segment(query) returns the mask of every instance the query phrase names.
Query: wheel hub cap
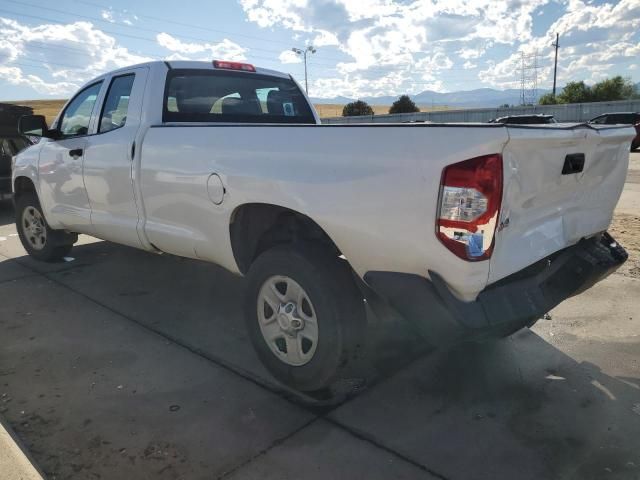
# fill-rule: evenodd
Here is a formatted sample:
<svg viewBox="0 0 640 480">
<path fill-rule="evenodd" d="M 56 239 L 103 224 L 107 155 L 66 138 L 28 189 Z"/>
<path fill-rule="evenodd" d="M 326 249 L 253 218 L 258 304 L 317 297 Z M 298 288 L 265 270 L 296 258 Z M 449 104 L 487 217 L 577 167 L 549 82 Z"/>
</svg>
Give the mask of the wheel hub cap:
<svg viewBox="0 0 640 480">
<path fill-rule="evenodd" d="M 291 302 L 282 304 L 281 302 L 278 312 L 277 321 L 282 331 L 290 335 L 296 335 L 297 331 L 304 328 L 304 319 L 298 318 L 297 313 L 296 305 Z"/>
<path fill-rule="evenodd" d="M 46 243 L 46 231 L 44 219 L 38 209 L 32 206 L 30 206 L 24 209 L 22 217 L 22 227 L 25 238 L 31 247 L 37 250 L 43 249 Z"/>
<path fill-rule="evenodd" d="M 318 329 L 314 308 L 305 290 L 294 280 L 285 276 L 273 276 L 265 281 L 259 292 L 257 310 L 260 329 L 264 339 L 271 350 L 280 360 L 289 365 L 300 366 L 309 362 L 315 353 L 318 341 Z"/>
</svg>

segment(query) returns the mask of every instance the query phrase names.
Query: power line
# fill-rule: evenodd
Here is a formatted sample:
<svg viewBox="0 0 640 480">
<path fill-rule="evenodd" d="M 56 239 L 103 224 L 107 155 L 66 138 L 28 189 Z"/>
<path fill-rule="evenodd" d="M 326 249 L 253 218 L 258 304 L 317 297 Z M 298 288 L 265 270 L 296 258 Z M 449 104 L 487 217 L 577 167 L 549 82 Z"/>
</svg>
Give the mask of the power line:
<svg viewBox="0 0 640 480">
<path fill-rule="evenodd" d="M 221 33 L 227 35 L 233 35 L 258 40 L 262 42 L 276 43 L 288 46 L 290 42 L 275 40 L 271 38 L 261 37 L 223 30 L 215 29 L 208 27 L 204 27 L 200 25 L 182 22 L 177 21 L 173 19 L 169 19 L 142 14 L 135 13 L 136 16 L 140 18 L 146 18 L 151 20 L 173 24 L 190 28 L 194 28 L 215 33 Z M 104 5 L 84 0 L 74 0 L 75 2 L 92 6 L 109 9 L 111 7 Z"/>
<path fill-rule="evenodd" d="M 21 17 L 32 18 L 58 24 L 66 25 L 66 22 L 40 16 L 14 12 L 3 9 L 0 9 L 0 12 L 4 12 L 15 16 L 19 18 Z M 157 44 L 156 40 L 145 37 L 136 36 L 102 29 L 99 31 L 116 36 L 136 39 L 154 43 Z M 267 60 L 272 62 L 275 60 L 271 57 L 266 57 L 245 52 L 241 54 L 254 58 Z M 141 52 L 131 52 L 142 55 L 159 58 L 166 58 L 167 55 L 152 54 Z M 64 41 L 85 44 L 86 42 L 68 39 L 64 39 Z M 25 43 L 29 43 L 28 39 Z"/>
<path fill-rule="evenodd" d="M 103 18 L 99 18 L 94 16 L 84 15 L 73 12 L 41 6 L 16 0 L 4 0 L 7 2 L 19 5 L 36 8 L 52 12 L 63 15 L 71 16 L 75 18 L 80 18 L 105 24 L 138 31 L 144 31 L 159 35 L 157 34 L 167 33 L 176 38 L 208 43 L 213 42 L 219 42 L 218 40 L 183 34 L 178 34 L 170 33 L 164 30 L 159 30 L 137 25 L 132 25 L 110 21 Z M 157 39 L 150 39 L 146 37 L 133 36 L 108 30 L 101 29 L 102 31 L 113 35 L 128 36 L 136 39 L 157 42 Z M 250 49 L 270 53 L 281 54 L 282 50 L 267 49 L 259 47 L 251 46 Z M 266 39 L 228 32 L 227 34 L 247 37 L 264 42 Z M 324 57 L 328 59 L 334 59 L 337 61 L 344 61 L 344 59 L 338 59 L 334 57 Z M 179 24 L 179 22 L 166 20 L 167 23 L 175 24 Z M 64 24 L 64 22 L 53 19 L 48 19 L 48 21 L 53 21 Z M 148 15 L 140 15 L 140 17 L 148 18 Z M 47 17 L 39 17 L 46 21 Z M 90 2 L 80 2 L 84 4 Z M 18 15 L 18 13 L 8 12 Z M 188 27 L 188 24 L 183 25 Z"/>
<path fill-rule="evenodd" d="M 6 0 L 12 3 L 47 10 L 61 14 L 84 18 L 125 28 L 133 28 L 156 33 L 169 33 L 147 28 L 110 22 L 106 20 L 56 9 L 49 8 L 15 0 Z M 447 68 L 437 73 L 433 81 L 417 82 L 407 78 L 406 82 L 415 85 L 428 85 L 435 81 L 443 79 L 461 79 L 467 77 L 475 77 L 475 73 L 463 68 Z M 381 72 L 417 73 L 405 67 L 411 67 L 413 61 L 399 64 L 375 66 L 360 70 L 363 74 Z M 26 43 L 33 47 L 46 51 L 50 49 L 65 49 L 70 51 L 85 52 L 87 50 L 78 49 L 64 45 L 47 44 L 43 42 L 31 41 L 27 40 Z M 0 12 L 4 12 L 19 18 L 21 17 L 30 18 L 52 23 L 66 25 L 64 21 L 42 16 L 16 12 L 0 8 Z M 150 42 L 158 46 L 157 39 L 108 30 L 98 27 L 100 31 L 118 37 L 130 38 Z M 339 72 L 338 65 L 314 61 L 308 65 L 320 66 L 316 69 L 325 72 L 334 71 Z M 130 53 L 157 59 L 167 58 L 167 54 L 153 53 L 138 51 Z M 276 63 L 276 59 L 245 52 L 241 54 L 253 59 L 261 59 Z M 170 34 L 178 39 L 188 38 L 209 43 L 211 40 L 190 36 Z M 75 66 L 53 62 L 46 62 L 52 65 L 57 65 L 80 69 L 85 66 Z M 65 42 L 85 44 L 86 42 L 64 38 Z M 154 16 L 140 15 L 140 17 L 153 18 L 159 21 L 167 21 Z M 81 3 L 97 6 L 97 4 L 82 0 L 74 0 Z M 255 50 L 278 53 L 273 50 L 255 48 Z M 454 71 L 469 72 L 464 75 L 457 73 L 449 73 Z M 293 64 L 288 68 L 292 69 L 300 67 Z M 347 60 L 340 60 L 344 63 L 351 63 Z M 185 22 L 184 26 L 194 26 Z M 41 61 L 43 60 L 29 59 L 31 61 Z M 351 74 L 356 74 L 360 71 L 355 71 Z M 33 46 L 35 42 L 39 47 Z M 414 52 L 418 54 L 427 52 Z"/>
</svg>

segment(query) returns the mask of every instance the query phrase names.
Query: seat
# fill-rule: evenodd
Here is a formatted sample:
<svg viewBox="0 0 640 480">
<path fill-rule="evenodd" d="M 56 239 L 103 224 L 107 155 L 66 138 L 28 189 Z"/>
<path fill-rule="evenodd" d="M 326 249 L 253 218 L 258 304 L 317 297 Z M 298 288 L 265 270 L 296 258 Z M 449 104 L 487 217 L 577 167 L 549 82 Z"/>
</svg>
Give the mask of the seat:
<svg viewBox="0 0 640 480">
<path fill-rule="evenodd" d="M 275 90 L 270 90 L 267 96 L 267 110 L 269 115 L 276 115 L 283 116 L 285 115 L 284 106 L 284 96 L 281 91 Z"/>
<path fill-rule="evenodd" d="M 246 101 L 240 98 L 228 97 L 223 100 L 221 108 L 222 114 L 239 115 L 259 115 L 260 113 L 259 106 L 256 102 Z"/>
</svg>

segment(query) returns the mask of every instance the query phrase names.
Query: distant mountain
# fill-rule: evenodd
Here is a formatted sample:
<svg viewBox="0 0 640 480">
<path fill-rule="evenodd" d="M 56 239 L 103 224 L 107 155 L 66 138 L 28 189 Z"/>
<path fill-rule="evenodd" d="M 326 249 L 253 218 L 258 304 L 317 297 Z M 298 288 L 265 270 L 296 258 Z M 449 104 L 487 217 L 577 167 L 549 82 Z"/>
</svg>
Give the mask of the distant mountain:
<svg viewBox="0 0 640 480">
<path fill-rule="evenodd" d="M 445 105 L 451 107 L 478 108 L 486 108 L 497 107 L 503 104 L 511 104 L 515 105 L 519 104 L 520 90 L 516 89 L 500 90 L 489 88 L 482 88 L 468 91 L 459 91 L 442 93 L 428 90 L 411 96 L 416 104 L 425 106 L 436 105 Z M 395 96 L 378 96 L 376 97 L 364 97 L 358 98 L 372 105 L 390 105 L 399 97 Z M 342 96 L 331 98 L 312 98 L 313 103 L 322 104 L 343 104 L 355 100 Z M 538 89 L 539 96 L 550 91 L 545 89 Z"/>
</svg>

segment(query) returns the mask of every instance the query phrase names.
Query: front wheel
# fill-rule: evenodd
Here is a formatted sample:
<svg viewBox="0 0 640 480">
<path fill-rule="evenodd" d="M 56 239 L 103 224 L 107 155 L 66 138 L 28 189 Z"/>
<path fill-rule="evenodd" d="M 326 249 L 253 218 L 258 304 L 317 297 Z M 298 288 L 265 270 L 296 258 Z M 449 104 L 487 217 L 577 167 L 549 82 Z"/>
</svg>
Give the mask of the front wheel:
<svg viewBox="0 0 640 480">
<path fill-rule="evenodd" d="M 33 193 L 24 193 L 17 198 L 15 204 L 16 226 L 21 243 L 29 255 L 41 261 L 52 262 L 60 260 L 68 254 L 77 238 L 76 235 L 53 229 L 46 222 L 37 196 Z"/>
<path fill-rule="evenodd" d="M 328 387 L 344 373 L 348 365 L 359 356 L 366 332 L 366 318 L 362 295 L 355 283 L 349 265 L 327 250 L 315 245 L 286 245 L 272 248 L 259 256 L 251 267 L 248 275 L 249 283 L 245 298 L 246 323 L 253 345 L 263 363 L 276 378 L 288 386 L 301 391 L 315 391 Z"/>
</svg>

